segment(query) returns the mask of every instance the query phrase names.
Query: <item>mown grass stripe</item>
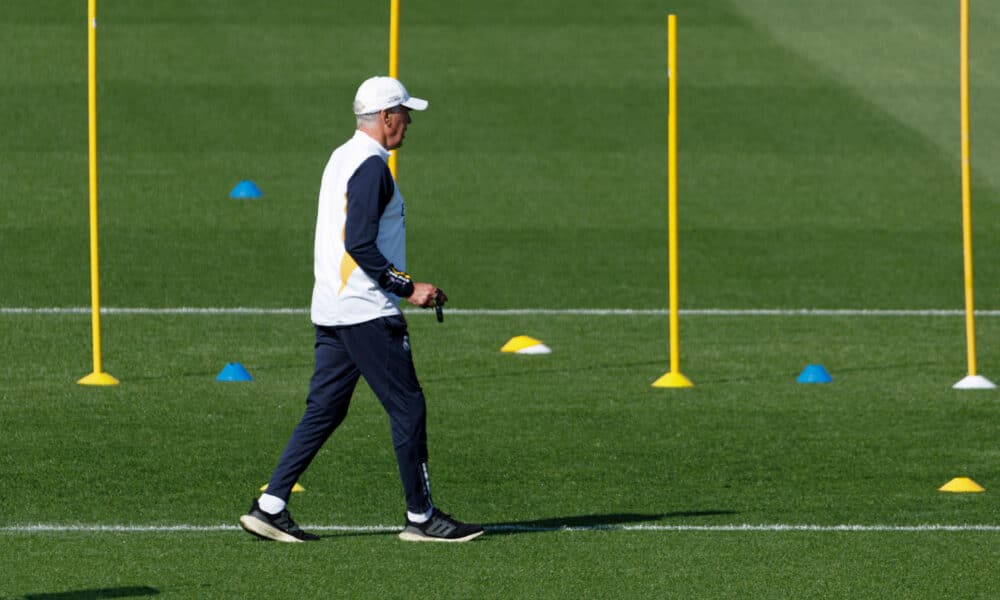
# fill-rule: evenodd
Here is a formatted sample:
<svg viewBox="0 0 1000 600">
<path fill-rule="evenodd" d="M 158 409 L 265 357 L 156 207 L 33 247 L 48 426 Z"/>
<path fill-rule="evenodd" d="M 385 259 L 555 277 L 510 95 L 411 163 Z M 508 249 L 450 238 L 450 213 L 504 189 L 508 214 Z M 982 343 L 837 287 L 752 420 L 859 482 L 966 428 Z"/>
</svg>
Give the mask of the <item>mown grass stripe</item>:
<svg viewBox="0 0 1000 600">
<path fill-rule="evenodd" d="M 1000 532 L 1000 525 L 974 524 L 861 525 L 857 524 L 823 525 L 813 524 L 742 524 L 720 525 L 639 525 L 599 524 L 583 526 L 539 526 L 510 524 L 492 525 L 486 524 L 487 531 L 508 532 L 609 532 L 615 531 L 638 532 L 859 532 Z M 10 533 L 203 533 L 241 531 L 238 525 L 199 525 L 187 524 L 165 525 L 85 524 L 31 524 L 0 527 L 0 532 Z M 401 527 L 382 525 L 303 525 L 304 529 L 318 531 L 362 533 L 391 533 L 400 531 Z"/>
<path fill-rule="evenodd" d="M 794 309 L 680 309 L 680 316 L 835 316 L 913 317 L 956 317 L 965 315 L 964 310 L 934 309 L 829 309 L 798 308 Z M 101 314 L 115 315 L 309 315 L 308 308 L 226 307 L 175 307 L 155 308 L 133 307 L 106 307 L 101 309 Z M 539 308 L 509 309 L 466 309 L 456 308 L 447 310 L 447 314 L 478 316 L 533 315 L 627 316 L 660 316 L 669 314 L 666 309 L 639 309 L 617 308 L 594 309 L 586 308 L 553 309 Z M 89 314 L 92 309 L 83 307 L 0 307 L 0 314 L 13 315 L 62 315 Z M 974 315 L 985 317 L 1000 316 L 1000 310 L 976 310 Z M 418 312 L 420 309 L 407 309 L 407 312 Z"/>
</svg>

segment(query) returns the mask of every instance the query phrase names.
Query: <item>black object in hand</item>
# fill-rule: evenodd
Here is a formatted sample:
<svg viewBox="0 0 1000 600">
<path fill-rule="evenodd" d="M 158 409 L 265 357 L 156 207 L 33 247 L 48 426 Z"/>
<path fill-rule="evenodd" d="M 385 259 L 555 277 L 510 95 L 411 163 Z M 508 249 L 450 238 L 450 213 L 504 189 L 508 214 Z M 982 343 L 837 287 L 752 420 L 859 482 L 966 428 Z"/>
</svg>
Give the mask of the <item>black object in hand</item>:
<svg viewBox="0 0 1000 600">
<path fill-rule="evenodd" d="M 444 304 L 441 291 L 440 290 L 436 293 L 435 300 L 435 309 L 437 321 L 440 323 L 443 322 L 443 304 Z"/>
</svg>

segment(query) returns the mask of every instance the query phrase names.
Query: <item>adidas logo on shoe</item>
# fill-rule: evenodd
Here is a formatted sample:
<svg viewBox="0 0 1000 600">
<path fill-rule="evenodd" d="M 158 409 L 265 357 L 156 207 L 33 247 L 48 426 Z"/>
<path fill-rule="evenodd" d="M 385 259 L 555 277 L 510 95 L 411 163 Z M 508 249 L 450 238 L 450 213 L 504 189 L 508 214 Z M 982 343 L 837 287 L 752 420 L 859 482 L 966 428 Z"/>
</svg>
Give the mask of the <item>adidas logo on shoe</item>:
<svg viewBox="0 0 1000 600">
<path fill-rule="evenodd" d="M 463 523 L 435 508 L 430 519 L 423 523 L 415 523 L 407 519 L 406 525 L 399 535 L 400 540 L 420 542 L 428 541 L 433 542 L 464 542 L 469 541 L 485 533 L 484 529 L 479 525 Z"/>
</svg>

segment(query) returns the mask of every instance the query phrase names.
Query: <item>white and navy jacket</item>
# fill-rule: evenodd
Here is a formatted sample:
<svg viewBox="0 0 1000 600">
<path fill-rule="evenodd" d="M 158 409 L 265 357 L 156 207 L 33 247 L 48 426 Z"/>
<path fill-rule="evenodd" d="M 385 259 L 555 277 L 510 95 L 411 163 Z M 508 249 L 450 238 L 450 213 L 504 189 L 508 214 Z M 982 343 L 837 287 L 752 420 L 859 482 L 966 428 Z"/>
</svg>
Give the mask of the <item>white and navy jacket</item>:
<svg viewBox="0 0 1000 600">
<path fill-rule="evenodd" d="M 405 271 L 406 243 L 404 202 L 387 165 L 389 152 L 369 135 L 358 129 L 353 137 L 333 152 L 324 171 L 320 190 L 314 250 L 314 270 L 315 280 L 310 314 L 314 324 L 324 326 L 340 326 L 361 323 L 382 317 L 401 314 L 398 305 L 400 298 L 413 294 L 413 283 Z"/>
</svg>

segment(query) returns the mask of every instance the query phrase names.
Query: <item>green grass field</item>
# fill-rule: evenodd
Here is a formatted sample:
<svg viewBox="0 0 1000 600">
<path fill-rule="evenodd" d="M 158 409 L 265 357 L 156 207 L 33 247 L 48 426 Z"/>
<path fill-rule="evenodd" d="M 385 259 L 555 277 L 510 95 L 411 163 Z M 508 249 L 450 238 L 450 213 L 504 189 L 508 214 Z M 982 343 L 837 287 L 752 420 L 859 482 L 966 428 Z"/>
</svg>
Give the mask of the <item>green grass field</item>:
<svg viewBox="0 0 1000 600">
<path fill-rule="evenodd" d="M 1000 392 L 950 389 L 966 373 L 959 170 L 958 3 L 802 3 L 795 0 L 476 3 L 406 0 L 403 4 L 400 78 L 432 106 L 416 116 L 399 160 L 399 182 L 408 202 L 410 272 L 449 291 L 444 325 L 423 310 L 409 312 L 417 369 L 427 394 L 435 500 L 449 513 L 487 524 L 486 538 L 457 546 L 403 544 L 395 536 L 404 508 L 385 415 L 368 388 L 360 385 L 349 417 L 304 477 L 290 509 L 325 539 L 303 546 L 257 542 L 235 525 L 268 476 L 302 408 L 311 369 L 311 252 L 318 181 L 329 152 L 353 131 L 349 105 L 359 81 L 387 69 L 388 3 L 352 2 L 99 2 L 98 31 L 102 305 L 104 368 L 122 383 L 105 389 L 76 385 L 91 369 L 87 210 L 86 3 L 13 0 L 0 24 L 0 517 L 0 599 L 303 597 L 386 598 L 987 598 L 995 596 L 1000 548 Z M 978 362 L 981 373 L 1000 382 L 1000 146 L 1000 74 L 989 65 L 1000 50 L 998 15 L 972 0 L 972 147 Z M 679 18 L 681 367 L 695 388 L 660 391 L 649 384 L 667 370 L 666 13 Z M 497 350 L 519 333 L 540 338 L 555 350 L 548 356 L 511 356 Z M 795 377 L 809 363 L 823 363 L 835 380 L 829 385 L 798 385 Z M 247 366 L 255 381 L 220 384 L 214 376 L 232 360 Z M 936 488 L 959 475 L 976 479 L 986 493 L 946 494 Z M 227 193 L 243 178 L 264 189 L 260 201 L 232 201 Z"/>
</svg>

